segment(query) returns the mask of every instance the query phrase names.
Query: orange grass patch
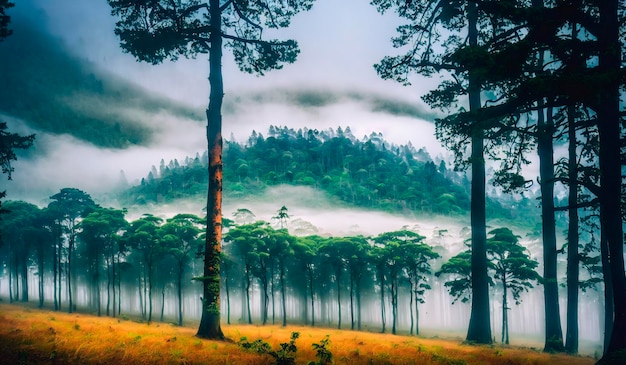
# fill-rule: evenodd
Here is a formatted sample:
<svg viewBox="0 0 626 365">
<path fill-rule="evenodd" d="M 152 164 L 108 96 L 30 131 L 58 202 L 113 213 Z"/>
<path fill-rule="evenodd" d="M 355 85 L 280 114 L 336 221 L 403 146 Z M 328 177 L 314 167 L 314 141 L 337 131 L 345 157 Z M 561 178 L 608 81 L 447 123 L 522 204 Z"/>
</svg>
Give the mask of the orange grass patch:
<svg viewBox="0 0 626 365">
<path fill-rule="evenodd" d="M 260 355 L 243 350 L 236 343 L 204 340 L 195 337 L 196 329 L 155 322 L 150 324 L 83 314 L 71 314 L 26 308 L 13 305 L 0 305 L 0 364 L 222 364 L 273 364 L 273 359 L 267 355 Z M 300 332 L 300 337 L 297 341 L 296 364 L 305 364 L 316 359 L 312 344 L 319 343 L 326 335 L 330 336 L 330 348 L 335 364 L 430 364 L 447 365 L 476 364 L 589 365 L 595 362 L 591 357 L 585 357 L 547 354 L 529 349 L 503 346 L 474 346 L 462 345 L 459 340 L 446 340 L 298 326 L 281 327 L 277 326 L 224 325 L 223 330 L 226 336 L 235 342 L 244 336 L 250 341 L 261 339 L 276 348 L 281 343 L 289 341 L 292 332 Z"/>
</svg>

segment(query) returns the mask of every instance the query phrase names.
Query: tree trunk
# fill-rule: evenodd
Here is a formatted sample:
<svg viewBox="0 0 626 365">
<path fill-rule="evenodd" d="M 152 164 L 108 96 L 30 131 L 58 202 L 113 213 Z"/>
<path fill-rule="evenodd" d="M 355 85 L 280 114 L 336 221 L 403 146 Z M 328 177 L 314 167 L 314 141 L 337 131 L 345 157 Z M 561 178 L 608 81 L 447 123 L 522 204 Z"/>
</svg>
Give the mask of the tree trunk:
<svg viewBox="0 0 626 365">
<path fill-rule="evenodd" d="M 471 311 L 466 342 L 488 344 L 492 343 L 489 304 L 489 296 L 486 249 L 486 219 L 485 196 L 485 162 L 483 153 L 484 133 L 481 126 L 474 125 L 472 129 L 471 144 L 471 174 L 472 178 L 471 185 L 471 242 L 472 246 L 471 253 L 471 268 L 472 298 Z M 477 29 L 478 13 L 476 3 L 468 3 L 468 36 L 470 46 L 476 46 L 478 35 Z M 469 84 L 469 103 L 470 111 L 475 111 L 481 108 L 480 91 L 480 84 L 473 72 L 470 69 Z"/>
<path fill-rule="evenodd" d="M 361 331 L 362 318 L 361 297 L 361 278 L 359 277 L 356 284 L 356 290 L 357 320 L 357 330 Z"/>
<path fill-rule="evenodd" d="M 380 292 L 380 296 L 381 316 L 382 328 L 381 333 L 385 333 L 386 328 L 385 315 L 385 301 L 384 292 L 385 288 L 384 277 L 384 273 L 380 270 L 379 270 Z"/>
<path fill-rule="evenodd" d="M 621 208 L 621 182 L 622 184 L 620 153 L 620 80 L 617 76 L 621 66 L 621 45 L 619 37 L 618 6 L 619 1 L 598 1 L 600 20 L 600 29 L 597 37 L 600 51 L 598 69 L 606 80 L 606 84 L 598 94 L 598 103 L 597 112 L 600 143 L 599 166 L 602 173 L 600 198 L 601 214 L 601 229 L 605 235 L 609 252 L 610 268 L 613 290 L 614 321 L 608 349 L 600 362 L 608 364 L 623 364 L 626 358 L 626 279 L 624 263 L 624 255 L 623 232 Z"/>
<path fill-rule="evenodd" d="M 397 292 L 398 291 L 397 284 L 397 277 L 392 277 L 390 281 L 391 287 L 390 286 L 391 291 L 390 296 L 391 296 L 392 312 L 392 334 L 396 335 L 397 315 L 397 299 L 398 301 Z"/>
<path fill-rule="evenodd" d="M 503 299 L 502 318 L 502 333 L 501 342 L 508 345 L 509 344 L 508 327 L 508 310 L 507 291 L 507 287 L 506 278 L 503 278 L 502 281 L 503 290 L 503 294 L 502 301 Z"/>
<path fill-rule="evenodd" d="M 287 324 L 286 303 L 286 296 L 285 279 L 285 275 L 284 264 L 280 263 L 280 282 L 281 290 L 282 312 L 283 317 L 282 321 L 282 325 L 284 328 Z"/>
<path fill-rule="evenodd" d="M 614 314 L 613 301 L 613 289 L 609 258 L 608 245 L 605 235 L 605 231 L 601 229 L 601 251 L 602 267 L 604 286 L 604 307 L 605 311 L 604 318 L 604 331 L 603 354 L 607 353 L 611 337 L 613 326 L 613 318 Z M 602 215 L 602 209 L 600 214 Z"/>
<path fill-rule="evenodd" d="M 341 309 L 340 280 L 340 272 L 339 270 L 336 274 L 337 290 L 337 294 L 338 314 L 338 329 L 341 329 L 341 319 L 342 321 Z"/>
<path fill-rule="evenodd" d="M 355 325 L 354 308 L 354 281 L 352 276 L 351 274 L 350 283 L 350 293 L 349 291 L 350 297 L 350 306 L 351 326 L 351 330 L 354 330 Z"/>
<path fill-rule="evenodd" d="M 251 312 L 250 293 L 251 281 L 250 276 L 249 267 L 246 267 L 246 296 L 246 304 L 247 310 L 248 324 L 252 324 Z"/>
<path fill-rule="evenodd" d="M 178 308 L 178 325 L 181 326 L 183 325 L 183 318 L 182 297 L 182 279 L 183 275 L 184 265 L 181 261 L 178 268 L 177 283 Z"/>
<path fill-rule="evenodd" d="M 147 317 L 145 317 L 144 295 L 142 294 L 143 290 L 143 283 L 142 276 L 144 275 L 138 275 L 138 285 L 137 287 L 138 291 L 139 303 L 142 321 L 143 320 Z"/>
<path fill-rule="evenodd" d="M 415 313 L 415 334 L 416 336 L 419 335 L 419 314 L 418 299 L 417 288 L 417 284 L 416 282 L 415 299 L 414 297 Z"/>
<path fill-rule="evenodd" d="M 210 87 L 209 106 L 206 112 L 208 124 L 207 129 L 208 152 L 209 158 L 208 174 L 209 178 L 207 193 L 207 228 L 204 252 L 202 314 L 200 324 L 196 335 L 203 338 L 216 339 L 224 339 L 225 337 L 221 329 L 220 318 L 220 263 L 222 232 L 222 151 L 223 147 L 221 110 L 223 98 L 223 84 L 221 64 L 222 60 L 222 45 L 220 0 L 209 0 L 211 33 L 209 60 L 209 79 Z"/>
<path fill-rule="evenodd" d="M 28 246 L 25 246 L 24 249 L 25 250 L 22 259 L 21 257 L 20 276 L 22 285 L 21 288 L 22 293 L 21 298 L 21 302 L 29 302 L 28 281 L 28 253 L 29 249 Z"/>
<path fill-rule="evenodd" d="M 574 106 L 568 106 L 569 132 L 569 160 L 568 167 L 569 171 L 568 182 L 569 187 L 568 204 L 568 213 L 569 219 L 568 228 L 567 271 L 567 327 L 565 348 L 568 353 L 573 354 L 577 354 L 579 345 L 578 301 L 579 275 L 579 260 L 578 245 L 579 241 L 578 232 L 579 228 L 578 217 L 578 209 L 576 206 L 578 202 L 578 165 L 576 149 L 577 145 L 575 122 L 574 114 L 575 110 Z"/>
<path fill-rule="evenodd" d="M 314 299 L 315 301 L 314 294 L 314 287 L 313 285 L 314 281 L 313 274 L 311 271 L 309 274 L 309 286 L 311 302 L 311 324 L 314 328 L 315 324 L 315 304 Z"/>
<path fill-rule="evenodd" d="M 153 308 L 153 299 L 152 295 L 153 289 L 152 266 L 152 260 L 150 260 L 147 264 L 148 276 L 147 274 L 148 284 L 148 299 L 147 297 L 148 303 L 148 322 L 151 322 L 152 318 Z"/>
<path fill-rule="evenodd" d="M 413 335 L 414 327 L 414 321 L 413 302 L 414 298 L 413 294 L 414 286 L 413 280 L 409 279 L 410 293 L 410 303 L 409 307 L 410 317 L 410 333 L 411 337 Z"/>
<path fill-rule="evenodd" d="M 164 316 L 165 298 L 165 284 L 164 282 L 161 288 L 161 295 L 162 293 L 161 300 L 162 298 L 161 304 L 160 317 L 160 321 L 163 322 L 164 320 Z"/>
<path fill-rule="evenodd" d="M 44 254 L 43 249 L 41 246 L 38 251 L 38 290 L 39 308 L 43 308 L 44 302 L 44 272 L 45 268 L 44 267 Z"/>
<path fill-rule="evenodd" d="M 204 338 L 217 339 L 225 339 L 220 324 L 220 256 L 222 249 L 222 109 L 222 101 L 224 97 L 224 87 L 222 77 L 222 18 L 220 8 L 220 0 L 209 0 L 211 23 L 211 48 L 209 52 L 209 81 L 210 87 L 209 106 L 206 112 L 207 116 L 207 136 L 209 159 L 209 182 L 207 192 L 207 229 L 204 247 L 204 265 L 202 309 L 202 315 L 196 336 Z"/>
<path fill-rule="evenodd" d="M 545 339 L 544 352 L 564 352 L 558 293 L 557 270 L 557 250 L 554 202 L 554 181 L 553 140 L 553 121 L 550 107 L 546 119 L 542 108 L 538 110 L 538 127 L 537 146 L 539 158 L 539 164 L 541 199 L 542 222 L 543 255 L 544 301 L 545 323 Z"/>
<path fill-rule="evenodd" d="M 60 245 L 59 239 L 55 236 L 55 244 L 56 244 L 52 251 L 53 275 L 53 295 L 54 309 L 55 311 L 59 310 L 59 301 L 57 295 L 58 288 L 57 283 L 57 276 L 60 276 L 60 273 L 58 272 L 57 253 L 57 249 L 58 245 Z"/>
<path fill-rule="evenodd" d="M 67 261 L 67 280 L 68 300 L 69 306 L 68 313 L 72 313 L 73 311 L 72 284 L 72 265 L 71 267 L 74 246 L 75 236 L 74 232 L 70 233 Z M 71 229 L 73 232 L 73 223 L 71 223 Z"/>
<path fill-rule="evenodd" d="M 275 275 L 274 271 L 274 267 L 273 262 L 270 267 L 270 279 L 271 291 L 272 311 L 272 323 L 274 326 L 275 322 L 275 284 L 274 275 Z"/>
</svg>

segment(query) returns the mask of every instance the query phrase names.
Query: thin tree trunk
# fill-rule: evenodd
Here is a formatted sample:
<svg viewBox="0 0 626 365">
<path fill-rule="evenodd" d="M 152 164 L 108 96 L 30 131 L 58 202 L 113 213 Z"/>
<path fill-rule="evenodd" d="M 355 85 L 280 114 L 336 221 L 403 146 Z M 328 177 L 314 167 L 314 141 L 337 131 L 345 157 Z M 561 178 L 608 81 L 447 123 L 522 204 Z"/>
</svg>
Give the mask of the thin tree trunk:
<svg viewBox="0 0 626 365">
<path fill-rule="evenodd" d="M 57 296 L 57 289 L 58 291 L 57 282 L 57 277 L 60 273 L 58 272 L 57 259 L 57 247 L 59 244 L 59 240 L 55 236 L 55 248 L 54 246 L 52 251 L 53 275 L 53 297 L 54 309 L 55 311 L 59 310 L 59 302 Z"/>
<path fill-rule="evenodd" d="M 178 325 L 181 326 L 183 325 L 183 318 L 182 297 L 182 283 L 183 269 L 184 265 L 181 263 L 179 263 L 177 279 L 177 283 L 178 289 L 177 287 L 178 301 Z"/>
<path fill-rule="evenodd" d="M 410 333 L 411 337 L 413 335 L 414 327 L 414 321 L 413 302 L 413 298 L 414 300 L 413 293 L 413 282 L 411 281 L 409 281 L 410 289 L 410 303 L 409 307 L 410 317 Z"/>
<path fill-rule="evenodd" d="M 150 261 L 147 265 L 148 275 L 147 274 L 148 284 L 148 309 L 149 307 L 148 314 L 148 322 L 152 322 L 153 306 L 153 299 L 152 295 L 153 291 L 152 264 L 153 264 L 151 259 Z M 162 322 L 162 317 L 161 320 Z"/>
<path fill-rule="evenodd" d="M 274 282 L 275 284 L 274 277 L 274 266 L 275 265 L 271 264 L 270 269 L 270 280 L 271 290 L 272 310 L 272 324 L 275 324 L 275 287 Z"/>
<path fill-rule="evenodd" d="M 354 330 L 355 325 L 354 310 L 354 281 L 351 275 L 350 282 L 350 306 L 351 326 L 351 330 Z"/>
<path fill-rule="evenodd" d="M 417 283 L 416 281 L 416 286 L 414 302 L 415 308 L 415 334 L 416 336 L 419 335 L 419 315 L 418 298 L 417 287 Z"/>
<path fill-rule="evenodd" d="M 71 234 L 70 239 L 68 250 L 67 273 L 66 273 L 68 296 L 68 303 L 69 307 L 68 309 L 68 313 L 72 313 L 73 311 L 72 284 L 72 268 L 71 264 L 73 255 L 74 241 L 73 234 Z"/>
<path fill-rule="evenodd" d="M 361 278 L 359 277 L 356 284 L 356 292 L 357 312 L 357 330 L 361 331 L 362 318 L 361 297 Z"/>
<path fill-rule="evenodd" d="M 382 328 L 381 333 L 385 333 L 386 328 L 385 315 L 385 296 L 384 298 L 385 284 L 384 275 L 381 270 L 379 270 L 380 292 L 380 296 L 381 316 Z"/>
<path fill-rule="evenodd" d="M 43 249 L 41 246 L 38 251 L 38 290 L 39 308 L 43 308 L 44 302 L 44 269 L 45 271 L 44 264 L 44 254 Z"/>
<path fill-rule="evenodd" d="M 574 114 L 575 110 L 574 106 L 568 106 L 569 132 L 569 160 L 568 167 L 569 171 L 568 182 L 569 187 L 568 202 L 569 207 L 568 212 L 569 219 L 568 228 L 567 271 L 567 325 L 565 349 L 567 353 L 574 354 L 578 353 L 579 342 L 578 303 L 579 273 L 578 232 L 579 228 L 578 217 L 578 209 L 576 206 L 578 202 L 578 165 L 576 149 L 577 145 L 575 122 Z"/>
<path fill-rule="evenodd" d="M 314 281 L 313 274 L 311 271 L 309 274 L 309 286 L 311 302 L 311 323 L 314 328 L 315 325 L 315 316 L 314 287 L 313 285 Z"/>
<path fill-rule="evenodd" d="M 164 316 L 165 298 L 165 284 L 164 282 L 161 288 L 161 298 L 162 296 L 160 315 L 160 322 L 163 322 L 164 320 Z"/>
<path fill-rule="evenodd" d="M 341 323 L 342 319 L 341 310 L 341 299 L 340 280 L 340 273 L 338 272 L 336 274 L 337 290 L 337 294 L 338 314 L 338 329 L 341 329 Z"/>
<path fill-rule="evenodd" d="M 138 291 L 139 303 L 142 320 L 146 320 L 145 312 L 144 307 L 145 309 L 144 302 L 144 297 L 142 293 L 144 284 L 143 283 L 143 274 L 139 274 L 141 275 L 138 275 L 138 285 L 137 287 Z"/>
<path fill-rule="evenodd" d="M 285 275 L 284 264 L 281 263 L 280 270 L 280 283 L 281 289 L 282 311 L 283 317 L 282 321 L 282 325 L 284 328 L 287 324 L 286 302 L 286 296 L 285 279 Z"/>
<path fill-rule="evenodd" d="M 248 324 L 252 324 L 251 311 L 250 295 L 251 283 L 249 269 L 247 266 L 246 271 L 246 303 L 248 320 Z"/>
<path fill-rule="evenodd" d="M 564 348 L 559 306 L 557 272 L 557 255 L 556 226 L 554 204 L 554 186 L 553 133 L 554 128 L 551 108 L 547 108 L 548 116 L 544 117 L 543 109 L 539 109 L 537 122 L 538 128 L 537 146 L 539 158 L 542 222 L 543 255 L 544 299 L 545 323 L 545 339 L 544 352 L 563 352 Z"/>
<path fill-rule="evenodd" d="M 503 292 L 502 301 L 503 305 L 502 310 L 502 329 L 501 342 L 509 345 L 508 328 L 508 308 L 507 293 L 507 289 L 506 276 L 502 280 Z"/>
</svg>

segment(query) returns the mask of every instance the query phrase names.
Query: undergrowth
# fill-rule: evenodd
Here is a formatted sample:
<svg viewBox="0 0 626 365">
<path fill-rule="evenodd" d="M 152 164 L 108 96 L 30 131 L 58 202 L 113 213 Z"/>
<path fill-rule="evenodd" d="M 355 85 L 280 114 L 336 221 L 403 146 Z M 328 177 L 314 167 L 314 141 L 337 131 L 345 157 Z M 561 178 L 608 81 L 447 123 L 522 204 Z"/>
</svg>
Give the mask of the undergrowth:
<svg viewBox="0 0 626 365">
<path fill-rule="evenodd" d="M 247 337 L 241 337 L 237 344 L 243 349 L 260 354 L 265 354 L 270 356 L 275 360 L 274 365 L 295 365 L 295 359 L 297 351 L 296 341 L 300 336 L 300 332 L 292 332 L 289 342 L 281 343 L 275 351 L 270 344 L 260 339 L 258 339 L 252 342 L 248 341 Z M 318 343 L 313 343 L 312 346 L 316 353 L 317 361 L 310 361 L 307 365 L 323 365 L 332 364 L 332 353 L 328 347 L 330 343 L 329 334 Z"/>
</svg>

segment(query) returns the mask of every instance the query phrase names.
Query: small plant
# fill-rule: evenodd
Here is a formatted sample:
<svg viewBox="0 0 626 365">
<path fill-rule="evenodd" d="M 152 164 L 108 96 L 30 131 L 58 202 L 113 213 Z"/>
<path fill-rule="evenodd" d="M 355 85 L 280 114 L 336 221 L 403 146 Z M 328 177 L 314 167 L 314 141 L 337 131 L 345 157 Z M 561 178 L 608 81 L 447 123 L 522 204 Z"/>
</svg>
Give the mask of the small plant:
<svg viewBox="0 0 626 365">
<path fill-rule="evenodd" d="M 295 365 L 295 353 L 297 352 L 297 348 L 295 342 L 299 337 L 299 332 L 292 332 L 291 338 L 289 343 L 280 343 L 278 350 L 273 350 L 270 344 L 260 339 L 253 342 L 249 342 L 246 337 L 241 337 L 237 344 L 244 349 L 255 352 L 259 354 L 265 354 L 269 355 L 275 359 L 275 365 Z"/>
<path fill-rule="evenodd" d="M 333 356 L 331 352 L 328 347 L 330 344 L 329 335 L 326 335 L 325 338 L 320 341 L 320 343 L 313 343 L 312 346 L 316 353 L 317 362 L 310 361 L 308 365 L 323 365 L 332 364 L 333 360 Z"/>
</svg>

